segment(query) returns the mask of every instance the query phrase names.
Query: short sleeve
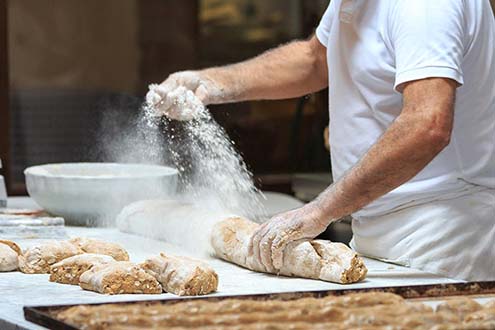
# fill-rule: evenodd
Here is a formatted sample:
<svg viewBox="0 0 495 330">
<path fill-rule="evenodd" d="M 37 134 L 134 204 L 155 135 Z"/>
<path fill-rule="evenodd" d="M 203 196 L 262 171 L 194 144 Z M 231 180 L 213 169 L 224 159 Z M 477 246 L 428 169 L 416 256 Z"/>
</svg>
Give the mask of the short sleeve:
<svg viewBox="0 0 495 330">
<path fill-rule="evenodd" d="M 463 81 L 462 62 L 464 54 L 464 13 L 462 0 L 403 0 L 396 2 L 396 5 L 390 13 L 389 22 L 389 35 L 395 55 L 396 74 L 394 87 L 396 91 L 400 84 L 410 81 L 433 77 L 450 78 L 462 85 Z"/>
<path fill-rule="evenodd" d="M 315 33 L 317 38 L 322 45 L 327 46 L 329 37 L 330 31 L 335 13 L 335 4 L 338 0 L 332 0 L 328 6 L 322 17 L 318 26 Z"/>
</svg>

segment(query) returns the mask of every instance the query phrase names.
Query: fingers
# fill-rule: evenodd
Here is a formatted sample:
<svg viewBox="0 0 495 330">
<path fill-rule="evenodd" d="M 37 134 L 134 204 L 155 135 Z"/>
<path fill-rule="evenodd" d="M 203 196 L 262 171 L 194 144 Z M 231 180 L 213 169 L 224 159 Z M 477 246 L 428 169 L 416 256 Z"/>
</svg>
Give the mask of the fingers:
<svg viewBox="0 0 495 330">
<path fill-rule="evenodd" d="M 262 225 L 254 232 L 254 233 L 251 238 L 250 241 L 248 248 L 248 255 L 252 257 L 253 261 L 264 271 L 266 271 L 266 269 L 261 261 L 260 252 L 260 242 L 263 237 L 263 233 L 265 229 L 267 224 L 266 223 Z"/>
<path fill-rule="evenodd" d="M 200 84 L 196 90 L 195 93 L 196 96 L 205 106 L 209 104 L 208 98 L 209 96 L 207 89 L 203 84 Z"/>
<path fill-rule="evenodd" d="M 170 118 L 178 120 L 187 120 L 191 119 L 201 111 L 204 107 L 202 102 L 207 96 L 207 92 L 205 88 L 199 89 L 200 77 L 194 72 L 188 71 L 171 74 L 165 81 L 160 84 L 150 84 L 149 91 L 146 96 L 146 102 L 150 108 L 159 114 L 164 114 Z M 194 95 L 196 90 L 199 95 Z"/>
<path fill-rule="evenodd" d="M 259 244 L 259 250 L 260 260 L 267 272 L 276 273 L 278 270 L 273 267 L 272 258 L 272 242 L 274 239 L 276 234 L 273 232 L 271 227 L 267 226 L 265 230 L 262 233 L 262 237 Z"/>
<path fill-rule="evenodd" d="M 288 237 L 288 235 L 279 235 L 272 241 L 270 255 L 271 253 L 272 263 L 273 267 L 279 270 L 281 269 L 283 265 L 283 261 L 284 251 L 289 242 Z"/>
</svg>

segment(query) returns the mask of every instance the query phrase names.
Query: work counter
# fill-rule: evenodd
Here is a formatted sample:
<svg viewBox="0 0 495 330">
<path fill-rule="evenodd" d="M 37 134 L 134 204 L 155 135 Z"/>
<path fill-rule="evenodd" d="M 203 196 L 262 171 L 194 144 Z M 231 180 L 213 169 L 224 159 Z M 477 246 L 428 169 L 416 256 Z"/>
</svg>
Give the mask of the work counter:
<svg viewBox="0 0 495 330">
<path fill-rule="evenodd" d="M 211 258 L 207 260 L 219 275 L 219 284 L 218 291 L 213 295 L 240 295 L 283 292 L 325 290 L 340 290 L 344 289 L 434 284 L 460 282 L 420 271 L 370 259 L 364 259 L 369 272 L 365 280 L 359 283 L 343 285 L 314 280 L 283 277 L 253 272 L 217 259 Z M 74 304 L 79 303 L 90 303 L 177 298 L 177 296 L 168 293 L 157 295 L 116 295 L 110 296 L 82 290 L 80 287 L 49 282 L 49 275 L 43 274 L 37 274 L 31 275 L 18 272 L 0 273 L 0 329 L 4 330 L 33 329 L 45 329 L 24 319 L 23 306 Z M 138 236 L 122 233 L 115 229 L 74 227 L 66 227 L 69 237 L 79 236 L 97 238 L 119 243 L 127 249 L 130 255 L 131 261 L 139 262 L 150 256 L 163 252 L 181 255 L 192 255 L 187 252 L 167 243 Z M 20 241 L 21 246 L 27 243 Z"/>
</svg>

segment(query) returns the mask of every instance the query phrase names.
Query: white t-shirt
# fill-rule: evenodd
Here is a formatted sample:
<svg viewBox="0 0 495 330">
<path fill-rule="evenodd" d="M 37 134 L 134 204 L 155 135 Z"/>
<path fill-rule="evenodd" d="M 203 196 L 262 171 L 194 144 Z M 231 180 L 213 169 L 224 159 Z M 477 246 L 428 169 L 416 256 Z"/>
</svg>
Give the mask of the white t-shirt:
<svg viewBox="0 0 495 330">
<path fill-rule="evenodd" d="M 403 207 L 427 202 L 441 196 L 462 194 L 474 185 L 495 188 L 495 23 L 489 0 L 332 0 L 316 31 L 317 39 L 328 48 L 330 137 L 333 178 L 338 179 L 358 161 L 386 130 L 402 110 L 402 94 L 397 91 L 397 86 L 405 82 L 430 77 L 445 77 L 457 81 L 460 86 L 457 90 L 453 130 L 450 144 L 429 164 L 411 180 L 354 214 L 356 218 L 385 214 Z"/>
</svg>

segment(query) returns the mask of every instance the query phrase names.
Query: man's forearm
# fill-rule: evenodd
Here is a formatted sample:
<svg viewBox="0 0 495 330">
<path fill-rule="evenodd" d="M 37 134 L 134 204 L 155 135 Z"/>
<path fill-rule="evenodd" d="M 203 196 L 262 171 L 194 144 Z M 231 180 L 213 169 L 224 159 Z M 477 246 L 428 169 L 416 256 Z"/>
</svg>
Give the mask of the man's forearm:
<svg viewBox="0 0 495 330">
<path fill-rule="evenodd" d="M 314 36 L 308 41 L 295 41 L 266 52 L 252 59 L 240 63 L 219 67 L 211 68 L 200 71 L 200 74 L 213 81 L 222 91 L 213 102 L 218 103 L 234 102 L 255 99 L 280 99 L 297 97 L 323 89 L 328 84 L 325 49 Z"/>
<path fill-rule="evenodd" d="M 323 213 L 322 221 L 332 221 L 355 212 L 409 180 L 425 167 L 448 143 L 452 126 L 455 86 L 447 86 L 434 80 L 425 82 L 418 88 L 414 87 L 409 91 L 404 90 L 404 94 L 409 93 L 409 97 L 415 100 L 405 104 L 402 113 L 378 141 L 364 156 L 360 161 L 339 180 L 320 195 L 313 204 Z M 436 96 L 435 90 L 442 89 L 441 96 Z"/>
</svg>

